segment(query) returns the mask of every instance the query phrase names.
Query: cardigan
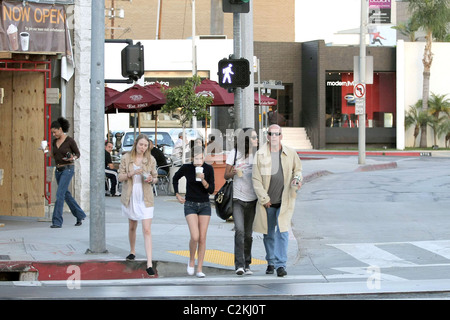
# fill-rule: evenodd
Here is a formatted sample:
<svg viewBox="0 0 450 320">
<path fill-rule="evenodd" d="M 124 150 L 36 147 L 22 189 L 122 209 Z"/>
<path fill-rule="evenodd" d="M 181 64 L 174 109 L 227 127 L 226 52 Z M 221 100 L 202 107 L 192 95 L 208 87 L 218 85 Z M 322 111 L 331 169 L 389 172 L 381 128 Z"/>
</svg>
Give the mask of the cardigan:
<svg viewBox="0 0 450 320">
<path fill-rule="evenodd" d="M 213 194 L 215 190 L 214 177 L 214 171 L 212 166 L 204 162 L 202 166 L 203 167 L 205 178 L 209 185 L 206 190 L 201 182 L 196 180 L 195 166 L 191 163 L 187 163 L 182 165 L 173 177 L 173 185 L 175 193 L 178 193 L 178 181 L 182 176 L 186 177 L 186 201 L 199 202 L 209 202 L 209 194 Z"/>
</svg>

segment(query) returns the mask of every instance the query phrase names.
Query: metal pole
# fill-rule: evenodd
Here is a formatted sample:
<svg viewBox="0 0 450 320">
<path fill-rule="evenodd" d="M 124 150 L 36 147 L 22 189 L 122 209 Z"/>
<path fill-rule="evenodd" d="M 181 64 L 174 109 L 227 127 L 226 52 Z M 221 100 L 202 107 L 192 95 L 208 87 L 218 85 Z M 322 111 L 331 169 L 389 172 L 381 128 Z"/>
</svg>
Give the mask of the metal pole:
<svg viewBox="0 0 450 320">
<path fill-rule="evenodd" d="M 195 38 L 196 34 L 196 30 L 195 25 L 196 19 L 195 0 L 192 0 L 192 76 L 198 75 L 197 74 L 197 61 L 196 46 L 196 42 Z M 194 133 L 197 129 L 197 118 L 195 114 L 192 118 L 192 127 L 194 131 Z"/>
<path fill-rule="evenodd" d="M 367 10 L 367 0 L 361 0 L 361 15 L 360 38 L 360 58 L 359 62 L 360 82 L 365 85 L 366 79 L 366 38 L 368 13 Z M 366 152 L 366 116 L 365 95 L 364 98 L 364 106 L 363 113 L 359 115 L 358 140 L 358 164 L 365 164 Z"/>
<path fill-rule="evenodd" d="M 91 36 L 91 88 L 90 120 L 92 125 L 90 126 L 90 247 L 86 253 L 106 253 L 105 228 L 105 202 L 104 183 L 105 179 L 104 164 L 105 159 L 104 146 L 104 140 L 105 138 L 103 125 L 93 125 L 104 122 L 104 54 L 105 33 L 104 18 L 104 12 L 105 6 L 104 1 L 91 1 L 91 21 L 92 25 Z"/>
<path fill-rule="evenodd" d="M 241 47 L 241 13 L 233 13 L 233 32 L 234 58 L 242 58 Z M 235 129 L 242 128 L 243 113 L 242 106 L 242 99 L 243 97 L 242 92 L 242 88 L 235 88 L 234 104 L 235 124 Z"/>
<path fill-rule="evenodd" d="M 243 117 L 241 121 L 243 127 L 255 127 L 255 123 L 254 82 L 255 79 L 253 67 L 253 60 L 254 50 L 253 45 L 254 41 L 253 36 L 253 0 L 250 0 L 249 3 L 250 8 L 249 12 L 241 15 L 241 23 L 242 27 L 241 32 L 241 46 L 242 56 L 250 62 L 251 69 L 250 78 L 250 85 L 242 90 L 242 113 Z"/>
</svg>

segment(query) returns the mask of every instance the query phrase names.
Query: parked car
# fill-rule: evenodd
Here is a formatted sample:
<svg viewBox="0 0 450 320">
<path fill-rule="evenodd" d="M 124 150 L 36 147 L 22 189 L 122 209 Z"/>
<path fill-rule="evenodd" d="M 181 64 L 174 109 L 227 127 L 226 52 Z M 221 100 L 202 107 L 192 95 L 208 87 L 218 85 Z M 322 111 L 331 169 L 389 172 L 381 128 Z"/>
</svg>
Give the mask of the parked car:
<svg viewBox="0 0 450 320">
<path fill-rule="evenodd" d="M 199 138 L 203 139 L 203 135 L 197 128 L 197 130 L 190 128 L 186 128 L 185 131 L 185 133 L 187 140 L 196 140 L 194 139 Z M 169 133 L 173 140 L 176 141 L 178 140 L 178 134 L 184 129 L 180 128 L 177 128 L 169 130 Z"/>
<path fill-rule="evenodd" d="M 165 155 L 170 157 L 173 149 L 174 143 L 169 133 L 165 132 L 160 132 L 158 129 L 157 134 L 157 143 L 158 147 L 162 147 L 162 149 Z M 120 150 L 122 154 L 131 151 L 135 138 L 134 134 L 134 130 L 128 130 L 130 131 L 125 131 L 121 141 L 121 150 Z M 149 138 L 151 140 L 155 143 L 155 130 L 149 131 L 145 129 L 140 132 L 141 133 L 146 134 Z M 136 130 L 136 136 L 139 134 Z"/>
</svg>

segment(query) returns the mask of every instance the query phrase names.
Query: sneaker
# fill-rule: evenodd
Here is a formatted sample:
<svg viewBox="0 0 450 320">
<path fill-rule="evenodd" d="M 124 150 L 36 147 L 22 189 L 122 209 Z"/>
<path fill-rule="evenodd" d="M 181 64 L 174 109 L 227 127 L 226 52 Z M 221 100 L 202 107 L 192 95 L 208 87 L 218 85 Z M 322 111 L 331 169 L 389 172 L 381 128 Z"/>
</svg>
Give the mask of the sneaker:
<svg viewBox="0 0 450 320">
<path fill-rule="evenodd" d="M 134 261 L 135 259 L 135 255 L 130 253 L 126 258 L 126 261 Z"/>
<path fill-rule="evenodd" d="M 277 268 L 277 276 L 279 277 L 283 277 L 287 275 L 287 273 L 284 267 L 281 267 Z"/>
<path fill-rule="evenodd" d="M 244 268 L 241 267 L 239 268 L 235 271 L 236 275 L 240 276 L 244 275 L 245 271 L 244 272 Z"/>
<path fill-rule="evenodd" d="M 197 278 L 205 278 L 206 275 L 202 272 L 197 272 L 196 275 Z"/>
<path fill-rule="evenodd" d="M 121 193 L 120 192 L 116 192 L 113 196 L 112 194 L 112 197 L 120 197 L 121 195 Z"/>
<path fill-rule="evenodd" d="M 253 273 L 248 266 L 246 269 L 245 267 L 245 275 L 253 275 Z"/>
<path fill-rule="evenodd" d="M 266 270 L 266 274 L 272 274 L 274 273 L 274 269 L 275 269 L 273 265 L 268 265 Z"/>
</svg>

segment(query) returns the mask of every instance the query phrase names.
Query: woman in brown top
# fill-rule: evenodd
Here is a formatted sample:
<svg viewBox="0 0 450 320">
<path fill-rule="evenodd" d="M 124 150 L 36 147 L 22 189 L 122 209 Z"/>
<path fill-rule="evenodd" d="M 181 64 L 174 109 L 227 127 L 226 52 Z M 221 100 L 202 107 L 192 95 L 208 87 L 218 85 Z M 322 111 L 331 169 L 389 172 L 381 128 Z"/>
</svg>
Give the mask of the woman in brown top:
<svg viewBox="0 0 450 320">
<path fill-rule="evenodd" d="M 55 138 L 52 143 L 52 154 L 56 164 L 56 169 L 55 176 L 58 186 L 56 194 L 56 200 L 53 213 L 51 228 L 61 228 L 63 223 L 63 211 L 64 202 L 65 200 L 76 220 L 75 226 L 81 226 L 82 220 L 86 218 L 86 215 L 68 190 L 69 185 L 74 174 L 74 161 L 80 157 L 80 152 L 74 139 L 66 135 L 70 125 L 68 120 L 62 117 L 51 123 L 51 132 L 54 138 Z"/>
</svg>

